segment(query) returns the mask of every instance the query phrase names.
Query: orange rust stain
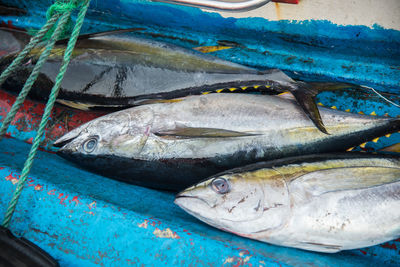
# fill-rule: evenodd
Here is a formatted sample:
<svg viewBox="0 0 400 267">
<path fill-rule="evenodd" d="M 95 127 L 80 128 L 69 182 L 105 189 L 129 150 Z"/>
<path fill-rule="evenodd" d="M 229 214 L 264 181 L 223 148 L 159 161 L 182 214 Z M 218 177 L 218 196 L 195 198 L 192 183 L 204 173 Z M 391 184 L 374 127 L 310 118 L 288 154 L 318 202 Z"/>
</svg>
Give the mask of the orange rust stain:
<svg viewBox="0 0 400 267">
<path fill-rule="evenodd" d="M 34 190 L 39 191 L 43 190 L 43 186 L 39 184 L 37 184 L 34 188 Z"/>
<path fill-rule="evenodd" d="M 275 2 L 274 4 L 275 4 L 277 19 L 280 20 L 281 20 L 281 15 L 280 4 Z"/>
<path fill-rule="evenodd" d="M 148 225 L 148 221 L 146 218 L 143 223 L 139 224 L 138 223 L 138 227 L 147 229 Z"/>
<path fill-rule="evenodd" d="M 14 184 L 16 184 L 18 181 L 20 176 L 19 175 L 15 175 L 14 177 L 13 173 L 9 173 L 11 174 L 7 176 L 6 175 L 5 180 L 10 181 Z"/>
<path fill-rule="evenodd" d="M 49 193 L 46 194 L 51 195 L 55 195 L 56 189 L 53 189 L 47 192 Z"/>
<path fill-rule="evenodd" d="M 60 203 L 59 204 L 66 206 L 65 200 L 69 197 L 68 196 L 66 193 L 65 197 L 63 193 L 60 193 L 58 197 L 60 199 Z"/>
<path fill-rule="evenodd" d="M 76 205 L 81 204 L 78 198 L 78 196 L 74 196 L 71 201 L 70 199 L 69 202 L 70 203 L 74 202 Z"/>
<path fill-rule="evenodd" d="M 173 232 L 170 228 L 163 229 L 165 230 L 161 230 L 158 228 L 156 228 L 153 233 L 156 237 L 163 238 L 175 239 L 179 239 L 181 237 L 175 233 L 177 232 Z"/>
<path fill-rule="evenodd" d="M 88 204 L 89 209 L 96 208 L 97 204 L 96 201 L 91 202 L 93 203 Z"/>
</svg>

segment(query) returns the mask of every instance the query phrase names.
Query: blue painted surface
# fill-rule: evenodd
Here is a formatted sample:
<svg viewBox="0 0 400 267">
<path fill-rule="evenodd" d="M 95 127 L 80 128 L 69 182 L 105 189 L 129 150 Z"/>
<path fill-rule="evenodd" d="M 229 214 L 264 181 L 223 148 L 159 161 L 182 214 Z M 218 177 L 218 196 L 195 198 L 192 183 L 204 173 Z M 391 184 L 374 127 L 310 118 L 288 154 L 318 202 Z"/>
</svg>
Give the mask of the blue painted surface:
<svg viewBox="0 0 400 267">
<path fill-rule="evenodd" d="M 229 40 L 239 42 L 243 47 L 213 53 L 222 58 L 262 69 L 269 68 L 279 68 L 286 71 L 294 77 L 308 79 L 346 81 L 371 86 L 383 91 L 398 92 L 400 88 L 400 31 L 385 29 L 376 24 L 373 28 L 362 26 L 339 26 L 327 21 L 270 21 L 260 18 L 223 18 L 219 14 L 204 12 L 196 8 L 170 5 L 139 0 L 109 0 L 105 1 L 92 1 L 91 7 L 84 31 L 97 31 L 106 29 L 136 26 L 144 26 L 148 29 L 139 35 L 164 40 L 188 47 L 203 45 L 215 45 L 217 40 Z M 48 0 L 30 1 L 19 1 L 1 0 L 0 2 L 24 7 L 29 11 L 27 16 L 21 17 L 7 17 L 2 20 L 11 20 L 15 25 L 23 27 L 39 27 L 44 21 L 44 12 L 52 1 Z"/>
<path fill-rule="evenodd" d="M 275 246 L 243 238 L 214 229 L 200 222 L 172 204 L 173 194 L 120 183 L 76 168 L 53 154 L 39 152 L 11 225 L 12 231 L 35 242 L 60 261 L 62 266 L 123 266 L 149 264 L 157 266 L 161 264 L 186 266 L 193 265 L 204 266 L 233 265 L 237 264 L 257 266 L 302 266 L 306 265 L 327 266 L 361 266 L 365 265 L 394 266 L 400 262 L 399 251 L 379 246 L 333 254 L 316 253 Z M 7 203 L 15 187 L 10 179 L 10 175 L 16 177 L 22 167 L 30 146 L 14 139 L 6 139 L 0 142 L 0 213 L 4 214 Z M 400 246 L 400 241 L 388 242 L 387 246 Z M 161 237 L 160 230 L 170 234 L 170 238 Z"/>
</svg>

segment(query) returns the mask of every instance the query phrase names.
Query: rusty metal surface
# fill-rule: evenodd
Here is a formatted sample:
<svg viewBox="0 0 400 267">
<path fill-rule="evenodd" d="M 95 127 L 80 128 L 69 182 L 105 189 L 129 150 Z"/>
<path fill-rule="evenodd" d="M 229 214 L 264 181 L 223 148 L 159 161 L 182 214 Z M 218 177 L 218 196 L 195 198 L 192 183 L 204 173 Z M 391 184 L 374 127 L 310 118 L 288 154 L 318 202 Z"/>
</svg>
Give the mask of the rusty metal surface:
<svg viewBox="0 0 400 267">
<path fill-rule="evenodd" d="M 52 111 L 51 117 L 45 131 L 45 137 L 41 147 L 47 149 L 51 149 L 51 143 L 65 133 L 84 123 L 104 114 L 101 112 L 85 112 L 58 105 Z M 8 130 L 6 135 L 11 136 L 26 142 L 31 143 L 39 126 L 44 109 L 45 104 L 27 100 L 17 113 Z M 0 89 L 0 120 L 3 120 L 10 109 L 15 100 L 15 96 L 8 93 Z"/>
</svg>

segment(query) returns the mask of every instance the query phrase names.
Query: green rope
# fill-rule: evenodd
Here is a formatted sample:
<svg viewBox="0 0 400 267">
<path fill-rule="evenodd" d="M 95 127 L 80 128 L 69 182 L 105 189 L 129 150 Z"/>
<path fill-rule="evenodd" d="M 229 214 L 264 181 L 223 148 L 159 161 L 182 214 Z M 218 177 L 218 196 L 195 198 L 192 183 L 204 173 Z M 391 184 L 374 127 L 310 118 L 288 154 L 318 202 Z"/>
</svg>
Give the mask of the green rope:
<svg viewBox="0 0 400 267">
<path fill-rule="evenodd" d="M 56 27 L 56 29 L 50 39 L 46 46 L 44 51 L 40 56 L 35 66 L 30 75 L 26 81 L 22 89 L 12 107 L 10 111 L 8 112 L 6 117 L 1 126 L 0 131 L 0 138 L 2 138 L 6 132 L 9 126 L 15 115 L 24 101 L 30 90 L 37 78 L 40 73 L 40 69 L 47 59 L 55 43 L 58 39 L 64 26 L 68 19 L 70 12 L 67 12 L 62 15 L 59 22 Z"/>
<path fill-rule="evenodd" d="M 70 61 L 72 52 L 75 46 L 78 37 L 87 11 L 89 6 L 90 0 L 85 0 L 83 6 L 79 12 L 76 23 L 64 54 L 63 62 L 49 97 L 37 134 L 35 138 L 27 159 L 25 162 L 22 172 L 15 191 L 13 196 L 9 204 L 3 223 L 3 227 L 8 227 L 12 216 L 15 210 L 15 208 L 27 178 L 27 176 L 32 166 L 34 158 L 44 133 L 45 127 L 47 123 L 59 91 L 60 86 L 68 65 Z M 67 16 L 62 15 L 62 18 L 68 19 L 70 12 L 66 12 Z M 56 35 L 60 33 L 58 28 L 54 31 L 53 35 Z M 60 22 L 61 25 L 61 19 Z"/>
<path fill-rule="evenodd" d="M 23 49 L 10 65 L 6 68 L 0 76 L 0 87 L 4 82 L 9 76 L 16 68 L 26 56 L 37 44 L 43 37 L 50 28 L 52 28 L 55 23 L 58 19 L 59 18 L 59 14 L 54 14 L 46 23 L 37 33 L 34 37 L 33 36 L 27 46 Z"/>
<path fill-rule="evenodd" d="M 68 12 L 70 12 L 76 8 L 77 8 L 81 0 L 72 0 L 68 1 L 62 0 L 57 0 L 54 4 L 49 7 L 46 13 L 46 16 L 48 20 L 55 14 L 62 14 Z M 66 25 L 60 36 L 61 38 L 59 39 L 64 39 L 71 32 L 72 28 L 72 21 L 70 17 L 66 23 Z M 53 26 L 46 34 L 44 38 L 46 40 L 48 40 L 52 34 L 52 33 L 55 29 Z"/>
</svg>

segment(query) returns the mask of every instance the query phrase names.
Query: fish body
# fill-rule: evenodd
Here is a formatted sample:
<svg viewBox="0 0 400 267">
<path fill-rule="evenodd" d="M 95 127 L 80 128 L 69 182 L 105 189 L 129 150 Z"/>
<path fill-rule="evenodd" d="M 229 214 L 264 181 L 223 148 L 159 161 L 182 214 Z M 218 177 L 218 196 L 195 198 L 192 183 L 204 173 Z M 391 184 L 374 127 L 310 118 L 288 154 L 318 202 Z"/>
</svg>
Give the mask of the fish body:
<svg viewBox="0 0 400 267">
<path fill-rule="evenodd" d="M 348 153 L 340 154 L 310 155 L 259 163 L 218 174 L 178 194 L 175 203 L 192 215 L 214 227 L 246 237 L 278 245 L 329 253 L 371 246 L 400 237 L 400 158 Z"/>
<path fill-rule="evenodd" d="M 115 34 L 106 35 L 101 34 L 79 40 L 73 52 L 70 64 L 61 85 L 60 100 L 64 103 L 75 102 L 85 104 L 89 106 L 119 106 L 123 107 L 137 105 L 143 101 L 154 99 L 168 99 L 218 90 L 246 90 L 259 85 L 279 87 L 290 87 L 290 83 L 296 82 L 281 71 L 276 69 L 261 71 L 170 44 L 136 37 L 124 34 Z M 55 46 L 47 61 L 41 70 L 41 74 L 33 89 L 31 95 L 40 99 L 47 98 L 62 62 L 63 54 L 66 48 L 66 44 L 62 42 Z M 26 62 L 8 81 L 5 86 L 11 90 L 17 90 L 21 87 L 37 61 L 42 48 L 32 50 L 28 56 Z M 1 69 L 5 68 L 14 56 L 10 56 L 0 61 Z M 6 32 L 2 35 L 11 33 Z"/>
<path fill-rule="evenodd" d="M 104 175 L 125 181 L 152 187 L 173 190 L 180 190 L 213 174 L 229 169 L 264 160 L 299 155 L 324 152 L 341 151 L 377 137 L 398 130 L 400 126 L 400 119 L 353 114 L 320 107 L 320 112 L 331 135 L 326 135 L 317 129 L 294 101 L 283 99 L 277 96 L 242 94 L 210 94 L 199 96 L 189 96 L 177 102 L 144 105 L 112 113 L 91 121 L 71 131 L 56 141 L 54 145 L 60 147 L 59 155 L 75 162 L 79 165 Z"/>
<path fill-rule="evenodd" d="M 224 60 L 192 50 L 161 42 L 139 38 L 125 34 L 129 29 L 80 36 L 72 54 L 70 63 L 61 84 L 60 91 L 57 101 L 62 104 L 75 108 L 86 110 L 95 109 L 109 109 L 114 110 L 148 103 L 159 100 L 172 99 L 193 95 L 208 94 L 214 92 L 248 92 L 255 91 L 272 94 L 289 91 L 293 94 L 300 105 L 309 117 L 321 131 L 326 133 L 323 123 L 318 112 L 314 98 L 317 93 L 322 90 L 331 90 L 353 86 L 348 84 L 314 83 L 307 83 L 295 81 L 278 69 L 271 69 L 262 71 Z M 46 100 L 54 83 L 60 67 L 66 46 L 66 41 L 60 41 L 55 46 L 43 67 L 29 95 L 33 99 Z M 18 93 L 37 61 L 43 49 L 39 47 L 31 51 L 22 65 L 7 79 L 1 88 Z M 13 53 L 0 59 L 0 71 L 4 70 L 17 55 Z M 12 32 L 16 39 L 26 39 L 26 34 L 19 32 Z M 6 36 L 10 35 L 9 31 L 0 31 L 0 36 Z"/>
</svg>

